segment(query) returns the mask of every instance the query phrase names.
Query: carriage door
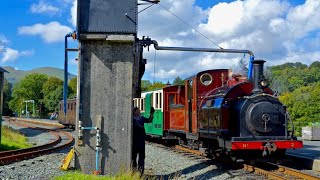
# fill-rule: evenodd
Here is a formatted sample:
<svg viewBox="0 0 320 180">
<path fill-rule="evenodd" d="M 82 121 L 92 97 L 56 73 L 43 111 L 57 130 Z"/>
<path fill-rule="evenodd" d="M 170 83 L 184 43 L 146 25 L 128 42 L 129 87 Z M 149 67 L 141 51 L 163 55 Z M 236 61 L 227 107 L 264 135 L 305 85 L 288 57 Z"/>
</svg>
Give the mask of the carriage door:
<svg viewBox="0 0 320 180">
<path fill-rule="evenodd" d="M 189 128 L 189 133 L 192 133 L 192 125 L 193 117 L 192 119 L 193 113 L 192 109 L 193 95 L 193 81 L 191 78 L 188 82 L 187 93 L 188 110 Z"/>
</svg>

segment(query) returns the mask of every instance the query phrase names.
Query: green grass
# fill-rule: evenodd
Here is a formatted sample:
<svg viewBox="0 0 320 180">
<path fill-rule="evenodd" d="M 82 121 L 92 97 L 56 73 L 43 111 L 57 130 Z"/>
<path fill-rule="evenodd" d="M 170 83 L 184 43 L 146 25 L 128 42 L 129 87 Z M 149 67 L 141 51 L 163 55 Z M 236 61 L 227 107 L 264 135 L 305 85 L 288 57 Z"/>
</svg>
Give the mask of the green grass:
<svg viewBox="0 0 320 180">
<path fill-rule="evenodd" d="M 52 179 L 57 180 L 95 180 L 141 180 L 140 175 L 139 173 L 125 172 L 121 172 L 115 176 L 98 176 L 94 175 L 84 174 L 80 172 L 76 171 L 76 172 L 69 173 L 65 175 L 53 177 L 55 178 Z"/>
<path fill-rule="evenodd" d="M 2 126 L 1 133 L 2 137 L 1 138 L 0 151 L 4 151 L 11 150 L 19 149 L 31 147 L 31 145 L 27 142 L 27 138 L 19 132 L 7 127 L 8 126 Z"/>
</svg>

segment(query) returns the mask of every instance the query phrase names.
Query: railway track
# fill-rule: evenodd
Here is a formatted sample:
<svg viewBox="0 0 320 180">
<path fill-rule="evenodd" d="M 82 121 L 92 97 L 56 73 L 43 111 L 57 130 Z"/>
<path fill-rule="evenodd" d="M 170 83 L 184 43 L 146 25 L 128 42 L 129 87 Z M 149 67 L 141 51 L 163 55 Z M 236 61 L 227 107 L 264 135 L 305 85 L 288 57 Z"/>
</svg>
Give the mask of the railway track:
<svg viewBox="0 0 320 180">
<path fill-rule="evenodd" d="M 311 175 L 311 174 L 303 172 L 299 170 L 276 164 L 268 162 L 263 164 L 259 166 L 260 167 L 246 164 L 241 164 L 233 165 L 231 166 L 235 166 L 239 165 L 239 167 L 248 172 L 253 173 L 264 176 L 265 177 L 269 179 L 282 180 L 302 179 L 309 180 L 320 180 L 320 177 Z M 172 147 L 167 147 L 156 143 L 152 143 L 148 142 L 150 144 L 159 146 L 165 148 L 172 149 L 179 153 L 180 152 L 182 151 L 196 155 L 207 159 L 207 157 L 202 153 L 196 150 L 192 149 L 188 149 L 188 148 L 177 145 Z"/>
<path fill-rule="evenodd" d="M 262 175 L 268 178 L 268 179 L 283 180 L 301 179 L 312 180 L 320 180 L 320 178 L 316 176 L 311 175 L 298 170 L 297 170 L 287 167 L 284 166 L 271 163 L 267 163 L 267 166 L 262 167 L 264 168 L 249 165 L 245 164 L 243 164 L 243 169 L 247 171 Z"/>
<path fill-rule="evenodd" d="M 45 128 L 36 127 L 29 124 L 19 123 L 12 119 L 9 121 L 17 126 L 18 126 L 49 132 L 54 135 L 54 139 L 46 144 L 29 148 L 7 151 L 0 152 L 0 165 L 4 165 L 23 160 L 28 159 L 57 151 L 69 146 L 73 143 L 74 140 L 70 133 L 56 130 L 53 130 Z M 65 139 L 66 136 L 66 142 L 62 142 L 62 139 Z"/>
</svg>

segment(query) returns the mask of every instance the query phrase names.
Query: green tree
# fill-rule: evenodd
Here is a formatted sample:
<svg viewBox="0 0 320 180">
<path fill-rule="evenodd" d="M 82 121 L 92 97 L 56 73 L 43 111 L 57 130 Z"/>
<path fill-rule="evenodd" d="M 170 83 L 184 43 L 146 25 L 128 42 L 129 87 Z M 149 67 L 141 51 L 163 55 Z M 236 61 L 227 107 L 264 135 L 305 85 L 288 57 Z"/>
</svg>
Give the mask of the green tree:
<svg viewBox="0 0 320 180">
<path fill-rule="evenodd" d="M 141 83 L 141 92 L 149 91 L 147 90 L 150 89 L 150 88 L 152 84 L 149 80 L 142 80 Z"/>
<path fill-rule="evenodd" d="M 31 74 L 30 74 L 25 77 L 17 84 L 13 87 L 12 98 L 12 99 L 9 103 L 9 107 L 14 111 L 21 113 L 21 110 L 24 109 L 24 105 L 23 101 L 26 100 L 34 100 L 35 102 L 35 106 L 36 110 L 39 107 L 38 104 L 43 98 L 43 93 L 42 88 L 43 90 L 43 84 L 48 80 L 48 76 L 44 74 L 40 74 L 35 73 Z M 29 106 L 30 107 L 29 112 L 32 108 Z"/>
<path fill-rule="evenodd" d="M 141 87 L 142 92 L 148 91 L 152 91 L 158 89 L 164 88 L 166 86 L 163 82 L 159 81 L 157 81 L 153 83 L 152 83 L 148 80 L 142 80 Z"/>
<path fill-rule="evenodd" d="M 12 111 L 9 107 L 9 102 L 12 98 L 12 84 L 8 81 L 6 80 L 8 79 L 4 79 L 3 90 L 3 115 L 7 116 L 11 116 L 13 112 Z"/>
<path fill-rule="evenodd" d="M 182 80 L 179 76 L 175 78 L 173 82 L 173 85 L 184 85 L 184 80 Z"/>
<path fill-rule="evenodd" d="M 68 85 L 70 90 L 71 91 L 67 91 L 69 92 L 68 95 L 69 93 L 69 98 L 73 98 L 76 97 L 77 93 L 77 77 L 73 78 L 69 81 Z"/>
<path fill-rule="evenodd" d="M 311 68 L 316 68 L 314 67 L 319 68 L 320 68 L 320 62 L 319 61 L 315 61 L 308 67 Z"/>
<path fill-rule="evenodd" d="M 63 86 L 63 81 L 61 79 L 54 77 L 49 77 L 47 81 L 43 84 L 43 88 L 42 91 L 44 95 L 45 96 L 49 94 L 56 89 L 61 86 Z"/>
<path fill-rule="evenodd" d="M 47 111 L 51 111 L 49 112 L 55 111 L 58 105 L 60 100 L 62 99 L 63 89 L 63 82 L 61 79 L 54 77 L 49 77 L 47 81 L 43 84 L 43 88 L 42 91 L 44 95 L 43 101 L 42 101 Z"/>
<path fill-rule="evenodd" d="M 295 130 L 296 128 L 297 135 L 301 135 L 301 127 L 306 125 L 311 122 L 315 122 L 319 121 L 320 117 L 320 82 L 316 83 L 314 83 L 307 86 L 300 87 L 296 89 L 292 92 L 288 92 L 284 93 L 279 97 L 282 102 L 287 106 L 291 116 L 296 126 Z"/>
<path fill-rule="evenodd" d="M 60 86 L 58 87 L 54 90 L 48 94 L 44 97 L 44 101 L 43 102 L 47 111 L 51 112 L 55 111 L 59 111 L 58 110 L 59 101 L 62 99 L 63 95 L 63 86 Z"/>
<path fill-rule="evenodd" d="M 148 89 L 148 91 L 150 91 L 163 88 L 166 86 L 163 82 L 159 81 L 157 81 L 153 83 Z"/>
</svg>

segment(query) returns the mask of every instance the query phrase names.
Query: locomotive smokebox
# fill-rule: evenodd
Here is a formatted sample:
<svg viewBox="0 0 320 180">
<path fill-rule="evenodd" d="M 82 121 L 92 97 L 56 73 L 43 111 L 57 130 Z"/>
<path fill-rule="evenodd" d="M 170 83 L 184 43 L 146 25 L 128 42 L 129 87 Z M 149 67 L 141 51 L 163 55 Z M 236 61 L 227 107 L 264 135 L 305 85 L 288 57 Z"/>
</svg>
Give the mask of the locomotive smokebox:
<svg viewBox="0 0 320 180">
<path fill-rule="evenodd" d="M 264 63 L 267 61 L 261 60 L 255 60 L 252 62 L 254 66 L 254 77 L 253 81 L 254 85 L 253 91 L 252 91 L 254 94 L 259 93 L 263 91 L 262 89 L 263 87 L 261 86 L 261 82 L 265 80 L 263 72 Z"/>
</svg>

